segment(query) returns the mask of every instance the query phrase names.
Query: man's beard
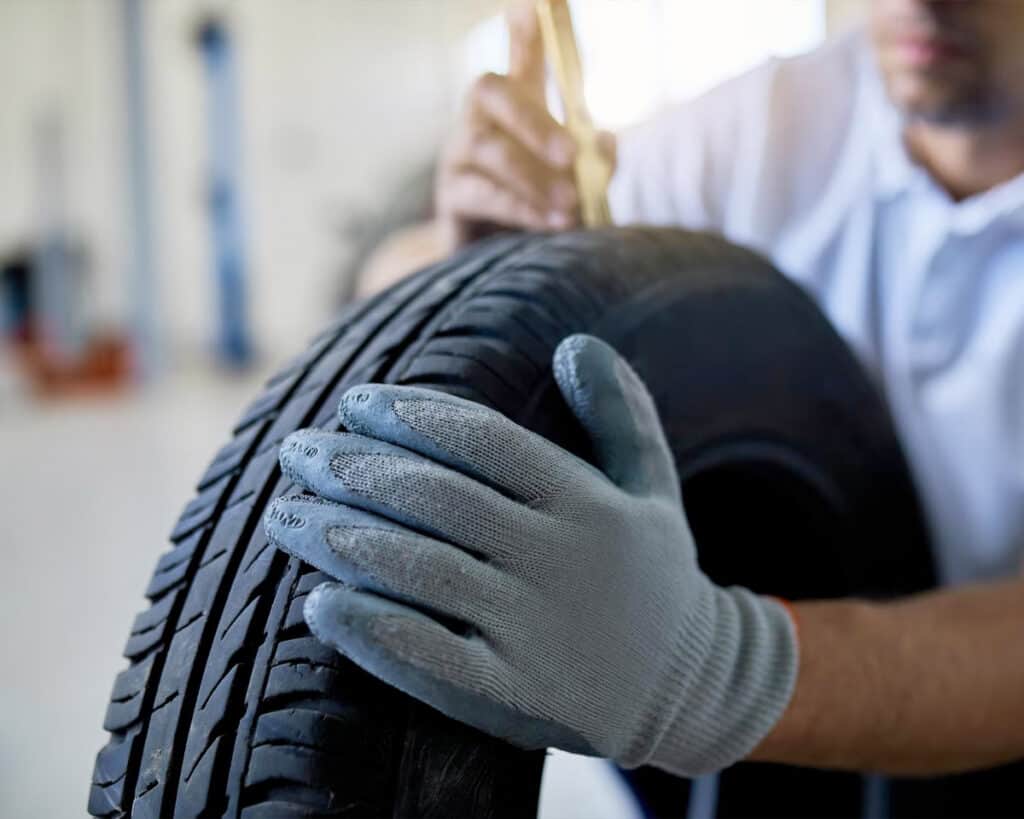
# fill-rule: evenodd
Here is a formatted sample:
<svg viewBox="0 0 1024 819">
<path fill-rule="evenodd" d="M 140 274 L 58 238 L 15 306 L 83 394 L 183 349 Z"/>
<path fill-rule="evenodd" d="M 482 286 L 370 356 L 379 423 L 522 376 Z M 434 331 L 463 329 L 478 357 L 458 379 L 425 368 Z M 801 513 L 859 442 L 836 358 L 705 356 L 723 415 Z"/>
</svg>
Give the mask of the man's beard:
<svg viewBox="0 0 1024 819">
<path fill-rule="evenodd" d="M 959 94 L 952 98 L 939 102 L 923 101 L 902 105 L 903 113 L 911 120 L 935 126 L 966 129 L 990 127 L 1002 123 L 1010 117 L 1011 109 L 1005 102 L 982 87 Z"/>
</svg>

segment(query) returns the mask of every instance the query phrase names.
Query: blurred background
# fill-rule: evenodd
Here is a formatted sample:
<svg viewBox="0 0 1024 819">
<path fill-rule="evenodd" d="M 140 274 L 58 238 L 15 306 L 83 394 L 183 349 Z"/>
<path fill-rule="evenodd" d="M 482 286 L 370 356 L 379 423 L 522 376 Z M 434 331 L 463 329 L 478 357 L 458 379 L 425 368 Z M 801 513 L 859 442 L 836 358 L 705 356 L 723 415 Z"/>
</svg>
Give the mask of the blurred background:
<svg viewBox="0 0 1024 819">
<path fill-rule="evenodd" d="M 203 468 L 261 382 L 358 292 L 380 242 L 392 231 L 430 215 L 433 162 L 468 84 L 481 72 L 504 68 L 506 41 L 499 0 L 0 0 L 0 518 L 2 669 L 0 683 L 0 815 L 7 817 L 83 816 L 93 756 L 105 739 L 100 727 L 124 639 L 166 535 Z M 592 112 L 600 127 L 615 129 L 650 115 L 671 101 L 695 95 L 767 58 L 809 50 L 860 14 L 855 0 L 584 0 L 573 3 Z M 594 783 L 578 761 L 566 758 L 545 779 L 546 816 L 622 815 L 612 783 Z"/>
</svg>

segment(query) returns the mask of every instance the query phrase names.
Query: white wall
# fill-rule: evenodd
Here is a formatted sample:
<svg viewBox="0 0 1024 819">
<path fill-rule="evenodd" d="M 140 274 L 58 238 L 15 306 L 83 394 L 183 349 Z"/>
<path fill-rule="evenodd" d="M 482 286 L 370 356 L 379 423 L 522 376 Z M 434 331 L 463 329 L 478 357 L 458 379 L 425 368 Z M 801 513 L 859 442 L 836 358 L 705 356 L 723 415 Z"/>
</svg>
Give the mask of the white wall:
<svg viewBox="0 0 1024 819">
<path fill-rule="evenodd" d="M 205 207 L 205 88 L 193 34 L 200 16 L 213 10 L 229 19 L 238 47 L 241 98 L 243 186 L 252 315 L 258 346 L 275 361 L 296 350 L 333 310 L 347 248 L 341 229 L 351 213 L 374 208 L 406 170 L 432 157 L 459 96 L 452 45 L 476 19 L 494 11 L 495 0 L 242 0 L 147 0 L 146 60 L 153 178 L 157 293 L 163 338 L 168 349 L 203 347 L 213 334 L 213 288 Z M 33 156 L 33 127 L 48 110 L 60 112 L 68 154 L 67 219 L 73 231 L 86 239 L 94 263 L 91 305 L 102 319 L 123 320 L 128 309 L 126 283 L 129 240 L 126 212 L 125 113 L 119 3 L 109 0 L 0 0 L 0 253 L 38 235 L 38 181 Z"/>
</svg>

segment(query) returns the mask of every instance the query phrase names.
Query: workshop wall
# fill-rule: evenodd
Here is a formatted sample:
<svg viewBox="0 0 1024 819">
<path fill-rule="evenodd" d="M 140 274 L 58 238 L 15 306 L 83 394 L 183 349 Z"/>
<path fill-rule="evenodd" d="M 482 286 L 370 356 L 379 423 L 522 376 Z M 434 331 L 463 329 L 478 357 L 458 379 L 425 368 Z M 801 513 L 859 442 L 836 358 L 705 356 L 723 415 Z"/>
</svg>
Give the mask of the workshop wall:
<svg viewBox="0 0 1024 819">
<path fill-rule="evenodd" d="M 340 276 L 350 249 L 344 229 L 353 215 L 374 207 L 378 197 L 412 168 L 431 159 L 458 97 L 452 46 L 470 24 L 496 9 L 497 2 L 398 0 L 318 0 L 212 3 L 205 0 L 146 0 L 143 50 L 153 217 L 153 300 L 158 306 L 156 331 L 170 349 L 202 347 L 211 338 L 213 287 L 206 196 L 208 151 L 206 87 L 195 33 L 200 22 L 211 15 L 222 17 L 237 47 L 243 206 L 253 333 L 264 353 L 290 349 L 324 320 L 345 288 Z M 88 299 L 89 313 L 100 321 L 119 322 L 131 313 L 126 117 L 121 3 L 98 0 L 7 0 L 0 4 L 0 70 L 4 71 L 4 116 L 0 117 L 0 252 L 33 240 L 39 231 L 41 200 L 38 137 L 46 122 L 57 122 L 66 172 L 59 198 L 68 229 L 87 245 L 91 275 Z"/>
</svg>

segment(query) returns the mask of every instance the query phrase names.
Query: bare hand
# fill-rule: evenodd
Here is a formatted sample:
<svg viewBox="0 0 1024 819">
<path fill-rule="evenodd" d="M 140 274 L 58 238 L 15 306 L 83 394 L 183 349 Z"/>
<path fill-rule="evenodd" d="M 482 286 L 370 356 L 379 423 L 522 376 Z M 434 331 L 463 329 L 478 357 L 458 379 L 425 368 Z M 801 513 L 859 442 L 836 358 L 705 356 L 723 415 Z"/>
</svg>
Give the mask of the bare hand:
<svg viewBox="0 0 1024 819">
<path fill-rule="evenodd" d="M 448 251 L 498 229 L 564 230 L 579 226 L 579 203 L 573 167 L 577 147 L 568 131 L 550 115 L 545 104 L 545 66 L 542 39 L 532 2 L 514 6 L 507 15 L 510 38 L 510 67 L 508 75 L 488 74 L 478 79 L 471 90 L 463 116 L 441 159 L 436 194 L 437 216 Z M 614 139 L 611 134 L 601 134 L 600 144 L 610 163 L 614 161 Z"/>
</svg>

